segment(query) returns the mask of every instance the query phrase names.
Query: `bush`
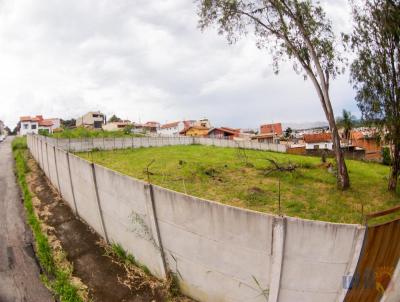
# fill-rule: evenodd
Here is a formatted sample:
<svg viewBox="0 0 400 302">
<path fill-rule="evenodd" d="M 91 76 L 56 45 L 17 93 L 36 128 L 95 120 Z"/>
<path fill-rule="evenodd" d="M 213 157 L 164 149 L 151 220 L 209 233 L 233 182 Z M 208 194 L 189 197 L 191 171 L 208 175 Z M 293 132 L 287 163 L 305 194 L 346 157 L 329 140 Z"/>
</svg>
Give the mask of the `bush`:
<svg viewBox="0 0 400 302">
<path fill-rule="evenodd" d="M 386 147 L 382 149 L 382 164 L 389 166 L 390 166 L 392 161 L 391 160 L 390 149 L 387 147 Z"/>
</svg>

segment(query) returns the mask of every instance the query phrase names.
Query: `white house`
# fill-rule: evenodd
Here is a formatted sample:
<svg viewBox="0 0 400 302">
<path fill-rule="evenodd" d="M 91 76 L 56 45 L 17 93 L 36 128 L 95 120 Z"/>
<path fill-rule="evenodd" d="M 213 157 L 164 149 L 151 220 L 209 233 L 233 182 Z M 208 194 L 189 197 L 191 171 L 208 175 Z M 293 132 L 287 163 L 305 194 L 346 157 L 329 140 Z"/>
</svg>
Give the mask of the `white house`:
<svg viewBox="0 0 400 302">
<path fill-rule="evenodd" d="M 332 134 L 330 133 L 316 133 L 314 134 L 304 134 L 303 139 L 307 150 L 314 149 L 318 149 L 333 150 Z"/>
<path fill-rule="evenodd" d="M 185 129 L 195 125 L 196 121 L 188 120 L 190 121 L 181 121 L 170 123 L 169 123 L 162 125 L 158 131 L 158 135 L 159 134 L 163 136 L 179 136 L 179 133 Z"/>
<path fill-rule="evenodd" d="M 53 133 L 53 130 L 60 127 L 60 119 L 44 119 L 42 115 L 37 115 L 34 117 L 28 116 L 24 116 L 20 117 L 20 127 L 19 134 L 23 136 L 23 135 L 32 134 L 38 134 L 40 129 L 49 133 Z"/>
</svg>

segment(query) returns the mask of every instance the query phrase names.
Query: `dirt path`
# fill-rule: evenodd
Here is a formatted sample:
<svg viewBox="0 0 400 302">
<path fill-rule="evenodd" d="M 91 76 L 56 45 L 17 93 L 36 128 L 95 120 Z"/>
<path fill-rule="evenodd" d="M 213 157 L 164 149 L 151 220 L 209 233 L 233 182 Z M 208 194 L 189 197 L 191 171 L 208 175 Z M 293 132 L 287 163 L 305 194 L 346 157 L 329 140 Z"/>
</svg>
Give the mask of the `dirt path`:
<svg viewBox="0 0 400 302">
<path fill-rule="evenodd" d="M 0 302 L 35 301 L 45 302 L 50 301 L 55 301 L 51 294 L 40 281 L 39 274 L 39 268 L 35 259 L 32 245 L 33 239 L 29 228 L 25 222 L 25 214 L 15 179 L 13 168 L 14 161 L 12 156 L 11 147 L 11 136 L 5 141 L 0 144 Z"/>
<path fill-rule="evenodd" d="M 109 302 L 124 301 L 144 302 L 151 301 L 167 301 L 165 285 L 161 282 L 155 279 L 137 271 L 127 271 L 125 267 L 106 255 L 106 251 L 100 243 L 102 239 L 83 222 L 75 217 L 70 209 L 63 201 L 58 194 L 48 182 L 44 174 L 38 167 L 34 160 L 30 159 L 29 164 L 32 171 L 27 179 L 31 189 L 36 195 L 38 199 L 35 203 L 38 210 L 40 219 L 50 227 L 48 231 L 60 240 L 62 248 L 67 253 L 67 260 L 72 263 L 74 269 L 73 275 L 79 278 L 89 288 L 89 296 L 95 301 Z"/>
</svg>

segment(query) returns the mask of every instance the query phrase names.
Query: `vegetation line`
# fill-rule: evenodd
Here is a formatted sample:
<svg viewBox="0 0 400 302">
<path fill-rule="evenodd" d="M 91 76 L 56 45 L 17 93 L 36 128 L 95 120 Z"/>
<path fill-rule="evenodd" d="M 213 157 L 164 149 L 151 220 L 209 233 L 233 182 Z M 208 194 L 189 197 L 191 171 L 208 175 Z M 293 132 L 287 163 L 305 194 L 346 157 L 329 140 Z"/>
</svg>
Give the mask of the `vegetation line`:
<svg viewBox="0 0 400 302">
<path fill-rule="evenodd" d="M 32 194 L 29 189 L 26 179 L 26 175 L 29 171 L 29 168 L 27 164 L 27 149 L 26 138 L 15 138 L 12 143 L 12 148 L 15 161 L 15 167 L 17 179 L 22 192 L 25 207 L 27 216 L 27 221 L 31 228 L 35 239 L 35 250 L 40 264 L 44 272 L 41 277 L 44 284 L 63 302 L 77 302 L 84 301 L 79 292 L 80 291 L 71 281 L 71 269 L 59 266 L 56 260 L 47 236 L 41 227 L 41 223 L 35 213 L 32 201 Z"/>
</svg>

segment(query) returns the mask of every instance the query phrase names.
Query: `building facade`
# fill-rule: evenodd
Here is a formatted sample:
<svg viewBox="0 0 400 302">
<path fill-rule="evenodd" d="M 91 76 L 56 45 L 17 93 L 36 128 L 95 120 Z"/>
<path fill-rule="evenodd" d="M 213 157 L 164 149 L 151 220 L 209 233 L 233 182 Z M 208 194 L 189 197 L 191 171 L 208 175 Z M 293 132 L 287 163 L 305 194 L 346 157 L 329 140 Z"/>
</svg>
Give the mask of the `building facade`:
<svg viewBox="0 0 400 302">
<path fill-rule="evenodd" d="M 105 115 L 100 112 L 101 111 L 97 111 L 95 112 L 89 112 L 84 115 L 76 120 L 76 126 L 79 127 L 84 127 L 94 129 L 102 129 L 103 125 L 106 124 L 105 121 Z"/>
</svg>

